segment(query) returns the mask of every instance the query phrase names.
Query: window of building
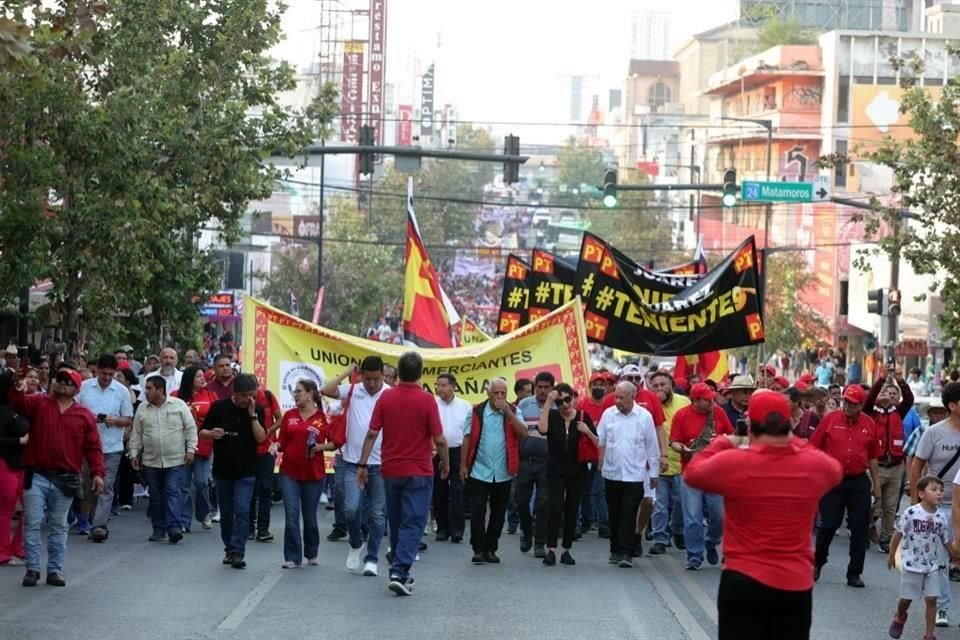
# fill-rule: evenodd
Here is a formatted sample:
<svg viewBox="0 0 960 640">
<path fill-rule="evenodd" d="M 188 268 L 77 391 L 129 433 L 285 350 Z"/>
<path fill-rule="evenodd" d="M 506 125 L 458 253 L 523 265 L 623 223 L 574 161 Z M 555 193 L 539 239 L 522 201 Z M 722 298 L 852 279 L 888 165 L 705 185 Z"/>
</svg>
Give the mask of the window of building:
<svg viewBox="0 0 960 640">
<path fill-rule="evenodd" d="M 668 86 L 661 82 L 658 82 L 650 87 L 648 97 L 648 103 L 650 106 L 652 111 L 656 112 L 661 107 L 670 103 L 672 96 L 672 92 Z"/>
<path fill-rule="evenodd" d="M 838 163 L 834 169 L 834 186 L 838 189 L 845 189 L 847 185 L 847 178 L 846 169 L 848 163 Z M 845 140 L 837 140 L 835 143 L 835 150 L 837 154 L 847 154 L 848 150 L 848 142 Z"/>
<path fill-rule="evenodd" d="M 849 76 L 840 76 L 839 81 L 837 105 L 837 121 L 841 123 L 849 122 L 849 115 L 850 109 L 849 105 L 850 99 Z"/>
<path fill-rule="evenodd" d="M 777 106 L 776 87 L 764 87 L 763 94 L 763 111 L 769 111 L 776 110 Z"/>
</svg>

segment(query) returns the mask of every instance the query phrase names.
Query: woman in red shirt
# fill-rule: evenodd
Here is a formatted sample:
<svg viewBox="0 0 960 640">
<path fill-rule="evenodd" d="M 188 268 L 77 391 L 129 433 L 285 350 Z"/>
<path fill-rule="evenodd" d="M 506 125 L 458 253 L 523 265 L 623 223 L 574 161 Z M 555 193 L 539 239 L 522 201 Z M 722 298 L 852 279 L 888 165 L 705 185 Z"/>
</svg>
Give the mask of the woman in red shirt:
<svg viewBox="0 0 960 640">
<path fill-rule="evenodd" d="M 212 509 L 209 486 L 211 476 L 213 440 L 199 438 L 193 463 L 186 466 L 186 471 L 183 475 L 184 497 L 182 501 L 181 525 L 186 532 L 190 531 L 193 514 L 206 530 L 212 529 Z M 214 393 L 206 388 L 207 381 L 203 371 L 199 366 L 191 365 L 184 371 L 179 389 L 174 391 L 169 395 L 179 398 L 185 402 L 191 410 L 199 433 L 212 404 L 219 399 Z M 190 487 L 194 489 L 195 497 L 192 501 Z M 195 514 L 191 513 L 195 504 Z"/>
<path fill-rule="evenodd" d="M 723 496 L 725 513 L 723 534 L 725 562 L 718 594 L 719 640 L 808 640 L 812 617 L 813 553 L 810 532 L 821 497 L 841 481 L 844 472 L 838 461 L 791 435 L 790 409 L 786 398 L 779 393 L 763 390 L 751 396 L 748 412 L 749 425 L 749 448 L 742 449 L 737 446 L 746 443 L 747 437 L 718 437 L 688 463 L 683 473 L 684 482 L 702 491 Z"/>
<path fill-rule="evenodd" d="M 325 465 L 323 452 L 336 450 L 331 440 L 332 434 L 321 407 L 321 401 L 318 386 L 313 380 L 304 379 L 297 382 L 293 390 L 293 395 L 296 406 L 284 414 L 279 428 L 278 441 L 279 448 L 283 455 L 280 470 L 280 483 L 285 512 L 284 559 L 282 567 L 288 569 L 300 566 L 305 556 L 309 565 L 318 565 L 319 531 L 317 513 L 320 497 L 325 485 Z M 301 513 L 302 517 L 302 537 L 301 532 Z"/>
</svg>

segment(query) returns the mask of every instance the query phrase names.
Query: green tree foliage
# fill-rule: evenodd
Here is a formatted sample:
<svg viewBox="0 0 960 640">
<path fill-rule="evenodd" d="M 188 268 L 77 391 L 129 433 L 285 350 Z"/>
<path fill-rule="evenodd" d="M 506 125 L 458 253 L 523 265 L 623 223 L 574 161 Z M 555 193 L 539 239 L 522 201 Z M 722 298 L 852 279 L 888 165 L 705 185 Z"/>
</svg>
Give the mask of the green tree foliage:
<svg viewBox="0 0 960 640">
<path fill-rule="evenodd" d="M 768 354 L 780 349 L 788 352 L 809 339 L 826 335 L 829 331 L 826 318 L 801 301 L 802 295 L 812 289 L 817 283 L 816 277 L 811 271 L 804 255 L 796 252 L 783 252 L 770 255 L 766 265 L 767 274 L 765 330 L 766 343 L 765 350 Z"/>
<path fill-rule="evenodd" d="M 380 244 L 376 234 L 368 227 L 365 214 L 357 212 L 355 198 L 341 197 L 331 203 L 324 235 L 331 240 L 324 244 L 324 261 L 323 276 L 325 291 L 320 323 L 332 329 L 360 336 L 370 323 L 383 313 L 383 309 L 401 299 L 403 290 L 403 254 L 397 255 L 396 247 Z M 310 320 L 316 299 L 316 274 L 317 254 L 316 245 L 298 243 L 279 247 L 273 253 L 270 274 L 259 274 L 267 280 L 261 295 L 271 304 L 290 312 L 290 292 L 298 298 L 300 317 Z"/>
<path fill-rule="evenodd" d="M 295 87 L 291 67 L 269 59 L 266 52 L 280 39 L 280 8 L 258 0 L 207 0 L 203 3 L 162 0 L 73 0 L 39 3 L 26 0 L 9 0 L 15 19 L 31 6 L 32 50 L 0 78 L 0 252 L 16 260 L 3 260 L 0 269 L 6 300 L 22 286 L 44 277 L 53 280 L 52 308 L 65 331 L 94 331 L 104 343 L 123 333 L 123 325 L 138 321 L 148 325 L 147 336 L 194 330 L 198 297 L 216 286 L 216 271 L 208 254 L 194 244 L 201 227 L 215 228 L 228 243 L 241 235 L 240 221 L 250 201 L 267 198 L 281 172 L 265 160 L 272 154 L 291 156 L 316 137 L 333 110 L 329 90 L 303 113 L 281 105 L 276 96 Z"/>
<path fill-rule="evenodd" d="M 805 28 L 801 21 L 795 17 L 782 17 L 774 5 L 757 3 L 746 7 L 743 11 L 743 19 L 749 23 L 758 26 L 757 36 L 758 40 L 751 44 L 754 54 L 781 45 L 805 45 L 816 44 L 817 40 L 816 33 Z"/>
</svg>

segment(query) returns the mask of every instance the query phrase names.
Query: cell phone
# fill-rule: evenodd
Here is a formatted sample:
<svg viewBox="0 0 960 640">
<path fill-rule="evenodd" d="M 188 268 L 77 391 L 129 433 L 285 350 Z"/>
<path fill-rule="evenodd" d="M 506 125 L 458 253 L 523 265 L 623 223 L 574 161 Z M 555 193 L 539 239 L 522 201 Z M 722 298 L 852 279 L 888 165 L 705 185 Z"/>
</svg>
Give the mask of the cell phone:
<svg viewBox="0 0 960 640">
<path fill-rule="evenodd" d="M 748 436 L 748 424 L 746 418 L 741 418 L 737 420 L 735 428 L 735 434 L 738 436 Z"/>
<path fill-rule="evenodd" d="M 105 422 L 107 418 L 107 414 L 99 413 L 101 414 L 97 414 L 96 418 L 98 423 L 105 423 Z"/>
</svg>

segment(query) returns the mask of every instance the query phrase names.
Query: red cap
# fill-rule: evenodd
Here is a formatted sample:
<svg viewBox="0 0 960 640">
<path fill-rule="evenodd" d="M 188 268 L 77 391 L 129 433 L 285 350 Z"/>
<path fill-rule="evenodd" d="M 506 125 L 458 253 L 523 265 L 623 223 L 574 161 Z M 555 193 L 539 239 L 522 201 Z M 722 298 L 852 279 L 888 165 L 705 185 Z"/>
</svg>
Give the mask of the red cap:
<svg viewBox="0 0 960 640">
<path fill-rule="evenodd" d="M 843 393 L 842 399 L 854 404 L 861 404 L 865 402 L 866 398 L 866 393 L 860 385 L 852 384 L 847 386 Z"/>
<path fill-rule="evenodd" d="M 674 380 L 674 385 L 684 391 L 688 390 L 689 384 L 687 378 L 683 377 L 679 377 Z"/>
<path fill-rule="evenodd" d="M 780 393 L 768 390 L 760 390 L 751 396 L 748 408 L 748 416 L 751 422 L 764 423 L 778 415 L 781 422 L 787 420 L 791 414 L 786 397 Z"/>
<path fill-rule="evenodd" d="M 130 364 L 128 360 L 122 360 L 118 362 L 118 367 L 116 367 L 120 370 L 129 369 L 131 368 Z"/>
<path fill-rule="evenodd" d="M 64 368 L 57 371 L 55 378 L 56 381 L 64 377 L 68 377 L 79 390 L 83 382 L 83 379 L 80 373 L 74 370 L 66 368 Z"/>
<path fill-rule="evenodd" d="M 777 372 L 775 367 L 771 365 L 766 365 L 763 370 L 766 375 L 771 376 L 776 376 Z"/>
<path fill-rule="evenodd" d="M 592 373 L 588 383 L 592 384 L 597 381 L 606 382 L 610 374 L 607 372 L 600 372 L 600 371 Z"/>
<path fill-rule="evenodd" d="M 799 381 L 807 383 L 815 382 L 816 379 L 814 375 L 810 373 L 805 373 L 800 376 Z"/>
<path fill-rule="evenodd" d="M 797 382 L 794 386 L 797 390 L 802 392 L 807 390 L 808 388 L 808 384 L 802 380 Z"/>
<path fill-rule="evenodd" d="M 703 399 L 712 401 L 715 396 L 715 392 L 705 383 L 697 383 L 692 388 L 690 392 L 690 399 L 693 400 Z"/>
<path fill-rule="evenodd" d="M 790 384 L 786 377 L 782 376 L 775 377 L 773 382 L 784 389 L 789 388 Z"/>
</svg>

